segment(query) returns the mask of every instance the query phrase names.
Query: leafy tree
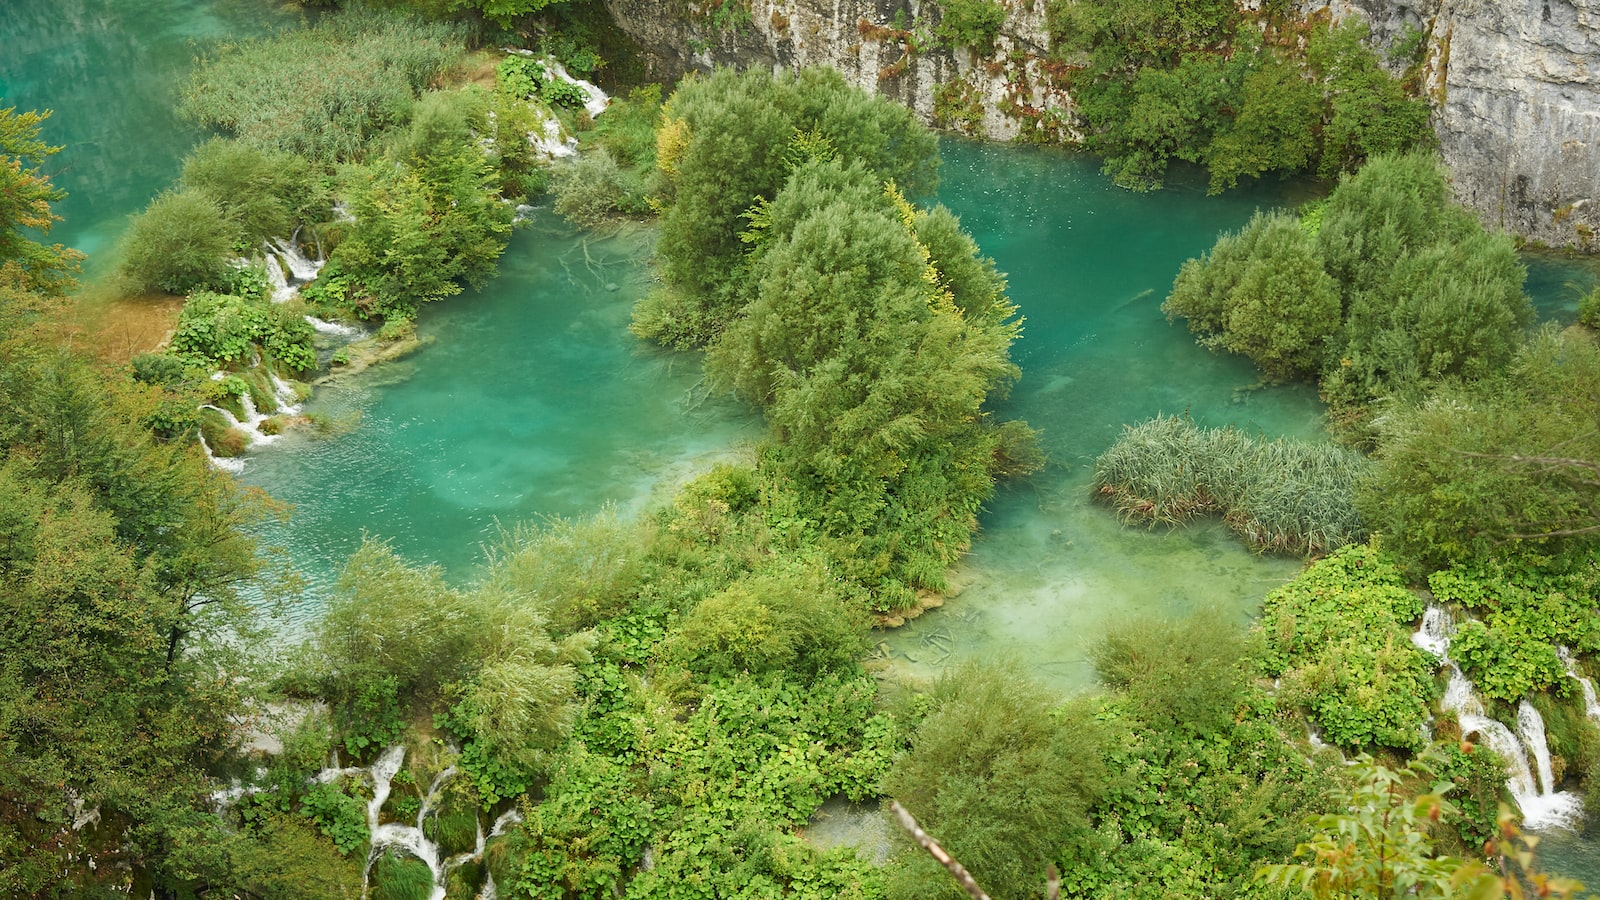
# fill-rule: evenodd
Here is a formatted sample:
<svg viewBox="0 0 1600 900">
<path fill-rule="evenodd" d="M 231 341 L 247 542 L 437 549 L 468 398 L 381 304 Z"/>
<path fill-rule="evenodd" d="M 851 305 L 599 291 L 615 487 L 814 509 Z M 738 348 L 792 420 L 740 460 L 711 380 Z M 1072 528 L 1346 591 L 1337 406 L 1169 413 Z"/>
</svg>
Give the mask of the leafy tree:
<svg viewBox="0 0 1600 900">
<path fill-rule="evenodd" d="M 945 0 L 935 34 L 952 47 L 971 47 L 982 55 L 991 50 L 1005 19 L 1005 7 L 997 0 Z"/>
<path fill-rule="evenodd" d="M 1375 53 L 1365 45 L 1369 26 L 1360 17 L 1349 17 L 1334 26 L 1323 25 L 1313 30 L 1305 50 L 1312 70 L 1322 77 L 1332 110 L 1323 133 L 1323 151 L 1318 173 L 1326 178 L 1343 171 L 1354 171 L 1364 160 L 1382 154 L 1396 154 L 1432 146 L 1434 139 L 1428 123 L 1429 109 L 1424 99 L 1407 95 L 1400 83 L 1383 69 Z"/>
<path fill-rule="evenodd" d="M 1342 796 L 1344 811 L 1314 818 L 1318 834 L 1295 851 L 1308 862 L 1265 866 L 1259 874 L 1263 882 L 1297 889 L 1316 898 L 1365 898 L 1388 900 L 1406 897 L 1435 898 L 1523 898 L 1526 884 L 1534 896 L 1573 897 L 1581 885 L 1537 871 L 1533 857 L 1534 839 L 1525 838 L 1513 823 L 1509 809 L 1501 808 L 1499 838 L 1484 845 L 1491 864 L 1436 854 L 1434 824 L 1457 813 L 1444 798 L 1454 786 L 1448 781 L 1431 783 L 1442 758 L 1436 749 L 1413 759 L 1397 772 L 1364 755 L 1358 759 L 1355 783 Z M 1417 783 L 1432 789 L 1417 794 Z"/>
<path fill-rule="evenodd" d="M 421 304 L 460 293 L 463 282 L 479 286 L 492 276 L 510 233 L 513 212 L 498 194 L 500 179 L 482 148 L 470 138 L 486 111 L 479 96 L 429 95 L 419 108 L 417 119 L 398 141 L 390 159 L 347 168 L 342 174 L 355 222 L 333 252 L 311 295 L 317 301 L 362 316 L 412 318 Z"/>
<path fill-rule="evenodd" d="M 298 226 L 327 218 L 328 200 L 320 179 L 306 158 L 280 151 L 266 150 L 238 141 L 215 138 L 199 146 L 185 161 L 181 179 L 184 186 L 197 190 L 214 201 L 235 229 L 235 248 L 247 251 L 265 240 L 289 238 Z"/>
<path fill-rule="evenodd" d="M 71 259 L 21 266 L 0 259 L 0 267 L 17 280 L 0 288 L 0 603 L 8 626 L 0 640 L 0 843 L 0 891 L 17 896 L 93 895 L 120 875 L 110 856 L 153 874 L 162 891 L 171 883 L 159 866 L 175 844 L 215 833 L 216 819 L 206 815 L 203 771 L 231 742 L 247 661 L 233 650 L 253 637 L 252 617 L 237 591 L 256 576 L 260 562 L 242 528 L 253 521 L 255 509 L 224 476 L 211 470 L 187 443 L 156 441 L 146 424 L 160 402 L 159 389 L 125 382 L 64 351 L 56 343 L 55 323 L 38 315 L 51 299 L 25 290 L 58 291 Z M 75 799 L 102 816 L 95 842 L 71 828 Z M 17 251 L 37 261 L 36 248 Z"/>
<path fill-rule="evenodd" d="M 934 137 L 902 107 L 851 88 L 832 70 L 809 69 L 791 76 L 721 70 L 706 78 L 688 80 L 667 100 L 662 140 L 677 145 L 658 155 L 663 208 L 658 248 L 663 274 L 675 293 L 665 312 L 642 308 L 635 325 L 646 336 L 681 345 L 704 345 L 743 305 L 741 270 L 748 245 L 739 237 L 745 229 L 744 212 L 760 200 L 771 201 L 806 151 L 796 136 L 809 134 L 813 149 L 824 148 L 847 162 L 858 161 L 881 181 L 892 180 L 914 193 L 932 189 L 936 164 Z"/>
<path fill-rule="evenodd" d="M 1363 513 L 1394 549 L 1429 569 L 1497 557 L 1563 553 L 1595 546 L 1600 533 L 1600 510 L 1596 504 L 1596 465 L 1600 458 L 1600 353 L 1592 337 L 1576 330 L 1561 333 L 1541 330 L 1516 357 L 1506 374 L 1471 387 L 1442 387 L 1426 399 L 1403 406 L 1386 418 L 1377 476 L 1359 501 Z"/>
<path fill-rule="evenodd" d="M 19 114 L 14 106 L 0 108 L 0 267 L 0 287 L 39 292 L 49 296 L 61 296 L 71 287 L 82 254 L 58 244 L 45 245 L 34 240 L 32 233 L 47 234 L 57 217 L 50 209 L 50 204 L 64 198 L 64 193 L 52 185 L 40 168 L 45 159 L 60 151 L 38 138 L 40 125 L 52 112 L 27 111 Z"/>
</svg>

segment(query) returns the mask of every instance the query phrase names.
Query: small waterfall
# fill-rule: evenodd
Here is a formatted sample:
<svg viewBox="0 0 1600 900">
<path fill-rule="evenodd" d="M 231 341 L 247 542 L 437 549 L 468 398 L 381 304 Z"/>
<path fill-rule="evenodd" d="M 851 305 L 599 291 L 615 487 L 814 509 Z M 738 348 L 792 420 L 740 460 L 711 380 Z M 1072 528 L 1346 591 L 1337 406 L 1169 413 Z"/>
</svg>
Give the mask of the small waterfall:
<svg viewBox="0 0 1600 900">
<path fill-rule="evenodd" d="M 205 440 L 204 435 L 197 432 L 198 440 L 208 462 L 213 468 L 235 474 L 243 471 L 245 465 L 244 460 L 230 457 L 220 457 L 216 456 Z"/>
<path fill-rule="evenodd" d="M 307 314 L 304 319 L 319 333 L 333 337 L 351 340 L 364 336 L 365 332 L 359 327 L 330 322 Z"/>
<path fill-rule="evenodd" d="M 295 295 L 296 289 L 290 285 L 276 256 L 269 254 L 264 262 L 264 266 L 271 290 L 270 299 L 274 304 L 286 302 Z"/>
<path fill-rule="evenodd" d="M 273 240 L 266 243 L 265 248 L 269 255 L 275 256 L 287 272 L 289 281 L 297 287 L 315 279 L 326 261 L 320 259 L 312 260 L 302 253 L 296 240 L 298 230 L 287 240 Z"/>
<path fill-rule="evenodd" d="M 545 64 L 553 76 L 557 79 L 576 86 L 585 92 L 587 98 L 584 105 L 586 113 L 592 118 L 596 117 L 607 109 L 610 103 L 610 97 L 599 87 L 585 80 L 573 77 L 565 69 L 563 64 L 553 59 L 548 59 Z"/>
<path fill-rule="evenodd" d="M 1440 707 L 1456 714 L 1463 737 L 1474 732 L 1505 761 L 1508 771 L 1507 785 L 1523 814 L 1525 826 L 1532 829 L 1570 823 L 1581 811 L 1580 799 L 1567 792 L 1555 791 L 1543 721 L 1537 710 L 1525 700 L 1518 705 L 1518 729 L 1521 739 L 1502 723 L 1487 716 L 1481 700 L 1459 666 L 1448 656 L 1449 638 L 1454 629 L 1448 611 L 1431 604 L 1425 612 L 1421 627 L 1411 636 L 1414 645 L 1440 658 L 1451 674 Z M 1529 758 L 1530 748 L 1539 767 L 1537 782 Z"/>
<path fill-rule="evenodd" d="M 577 152 L 577 138 L 562 139 L 560 123 L 553 115 L 544 120 L 543 135 L 531 131 L 528 136 L 531 145 L 538 151 L 553 159 L 575 156 Z"/>
<path fill-rule="evenodd" d="M 273 373 L 269 372 L 269 378 L 272 386 L 278 415 L 293 415 L 300 412 L 300 406 L 298 402 L 298 395 L 294 387 Z"/>
<path fill-rule="evenodd" d="M 1575 662 L 1569 649 L 1563 646 L 1558 648 L 1558 653 L 1565 667 L 1567 674 L 1578 682 L 1584 698 L 1587 717 L 1600 722 L 1600 700 L 1597 700 L 1595 684 L 1592 680 L 1579 674 L 1576 668 Z"/>
<path fill-rule="evenodd" d="M 472 860 L 482 858 L 488 841 L 503 835 L 508 828 L 523 821 L 520 813 L 513 809 L 499 816 L 486 835 L 479 819 L 474 849 L 445 859 L 441 858 L 439 846 L 425 835 L 424 824 L 436 812 L 443 787 L 459 772 L 454 766 L 448 766 L 434 777 L 424 796 L 414 824 L 390 822 L 380 824 L 381 812 L 392 791 L 392 780 L 403 764 L 405 747 L 397 745 L 385 750 L 370 767 L 338 767 L 336 758 L 312 780 L 322 784 L 346 777 L 368 776 L 372 779 L 373 796 L 366 809 L 366 818 L 371 838 L 364 871 L 364 895 L 372 867 L 386 849 L 397 848 L 423 862 L 432 874 L 434 884 L 429 900 L 442 900 L 445 896 L 445 879 L 449 871 Z M 491 877 L 485 885 L 483 896 L 496 897 L 496 890 Z"/>
</svg>

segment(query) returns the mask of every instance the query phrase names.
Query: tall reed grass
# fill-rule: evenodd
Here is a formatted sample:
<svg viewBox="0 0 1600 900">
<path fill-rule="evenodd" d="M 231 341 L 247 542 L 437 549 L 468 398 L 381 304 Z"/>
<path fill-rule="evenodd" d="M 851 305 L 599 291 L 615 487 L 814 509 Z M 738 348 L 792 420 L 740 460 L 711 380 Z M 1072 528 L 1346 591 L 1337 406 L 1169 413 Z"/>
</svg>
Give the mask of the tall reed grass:
<svg viewBox="0 0 1600 900">
<path fill-rule="evenodd" d="M 1368 532 L 1354 506 L 1355 487 L 1373 466 L 1361 453 L 1326 442 L 1257 439 L 1232 428 L 1212 429 L 1198 427 L 1185 417 L 1160 416 L 1130 428 L 1096 461 L 1093 487 L 1096 498 L 1113 506 L 1126 520 L 1155 524 L 1179 525 L 1202 515 L 1221 515 L 1233 531 L 1259 551 L 1319 555 L 1366 538 Z"/>
</svg>

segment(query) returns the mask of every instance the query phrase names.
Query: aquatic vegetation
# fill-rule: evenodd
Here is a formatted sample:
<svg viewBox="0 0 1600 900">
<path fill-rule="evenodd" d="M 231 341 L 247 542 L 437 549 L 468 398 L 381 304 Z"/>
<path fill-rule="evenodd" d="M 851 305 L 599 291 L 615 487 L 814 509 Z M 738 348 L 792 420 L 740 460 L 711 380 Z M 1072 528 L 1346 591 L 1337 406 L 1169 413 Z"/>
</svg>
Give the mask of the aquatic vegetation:
<svg viewBox="0 0 1600 900">
<path fill-rule="evenodd" d="M 1256 439 L 1232 428 L 1204 429 L 1181 417 L 1161 416 L 1127 429 L 1117 442 L 1096 460 L 1093 486 L 1097 497 L 1131 521 L 1176 526 L 1202 515 L 1221 515 L 1233 531 L 1258 550 L 1320 555 L 1365 538 L 1367 531 L 1354 504 L 1357 486 L 1372 467 L 1360 453 L 1325 442 Z"/>
<path fill-rule="evenodd" d="M 258 148 L 292 152 L 324 165 L 361 159 L 379 134 L 406 121 L 423 89 L 462 55 L 463 34 L 457 26 L 427 22 L 402 14 L 354 8 L 321 18 L 316 24 L 267 38 L 225 43 L 203 58 L 182 93 L 181 113 L 202 125 L 219 128 Z"/>
</svg>

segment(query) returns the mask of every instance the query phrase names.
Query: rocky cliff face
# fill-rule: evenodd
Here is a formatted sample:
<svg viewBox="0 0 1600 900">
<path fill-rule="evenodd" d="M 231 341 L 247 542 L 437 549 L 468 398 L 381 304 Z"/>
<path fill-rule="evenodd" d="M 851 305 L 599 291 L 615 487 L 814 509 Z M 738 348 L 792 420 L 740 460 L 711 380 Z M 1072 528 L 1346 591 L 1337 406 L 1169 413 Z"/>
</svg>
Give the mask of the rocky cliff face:
<svg viewBox="0 0 1600 900">
<path fill-rule="evenodd" d="M 1058 85 L 1049 60 L 1044 0 L 1014 0 L 993 50 L 939 47 L 932 33 L 940 20 L 940 5 L 930 0 L 749 0 L 749 18 L 719 25 L 702 2 L 660 2 L 656 0 L 605 0 L 618 24 L 651 53 L 654 69 L 666 77 L 719 65 L 779 70 L 818 65 L 835 68 L 857 87 L 904 103 L 930 124 L 997 140 L 1070 138 L 1071 99 Z"/>
<path fill-rule="evenodd" d="M 1436 130 L 1459 196 L 1489 223 L 1553 246 L 1572 246 L 1591 252 L 1600 251 L 1600 34 L 1600 3 L 1595 0 L 1443 0 L 1435 18 L 1434 33 L 1440 70 L 1435 82 Z"/>
<path fill-rule="evenodd" d="M 1431 35 L 1426 85 L 1434 101 L 1436 131 L 1459 196 L 1490 224 L 1547 244 L 1600 252 L 1600 0 L 1301 0 L 1301 11 L 1363 16 L 1371 21 L 1376 42 L 1387 45 L 1418 28 Z M 857 86 L 906 104 L 928 123 L 991 139 L 1073 140 L 1072 104 L 1048 55 L 1045 0 L 1008 0 L 1006 20 L 993 50 L 937 48 L 930 32 L 939 22 L 940 5 L 932 0 L 749 0 L 749 19 L 712 15 L 713 0 L 606 0 L 618 23 L 653 54 L 652 65 L 667 76 L 718 65 L 782 69 L 824 64 L 838 70 Z"/>
</svg>

